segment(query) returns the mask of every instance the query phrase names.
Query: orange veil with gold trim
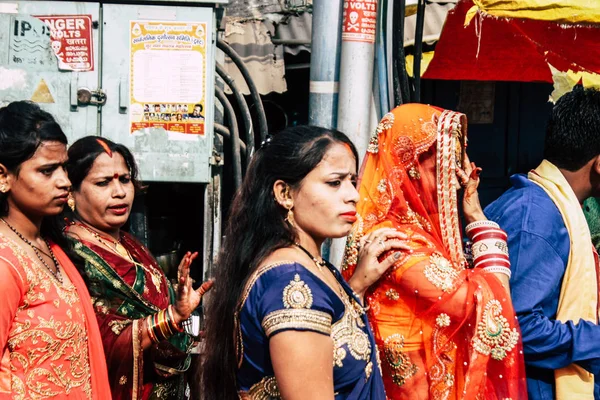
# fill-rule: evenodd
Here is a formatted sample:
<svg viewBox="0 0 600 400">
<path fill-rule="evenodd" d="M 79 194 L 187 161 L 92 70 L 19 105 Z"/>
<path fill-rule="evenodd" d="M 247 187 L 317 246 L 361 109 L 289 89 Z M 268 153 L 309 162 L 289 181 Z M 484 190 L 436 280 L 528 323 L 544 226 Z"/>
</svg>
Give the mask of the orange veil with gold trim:
<svg viewBox="0 0 600 400">
<path fill-rule="evenodd" d="M 525 399 L 527 394 L 520 333 L 508 291 L 492 273 L 467 268 L 462 246 L 461 227 L 457 205 L 455 166 L 461 164 L 466 134 L 466 117 L 462 114 L 419 104 L 406 104 L 396 108 L 384 116 L 370 142 L 362 168 L 359 186 L 358 220 L 348 238 L 343 269 L 345 279 L 351 278 L 355 268 L 360 237 L 380 227 L 393 227 L 408 235 L 412 253 L 405 252 L 395 265 L 368 291 L 369 319 L 373 327 L 381 359 L 386 391 L 389 399 Z"/>
</svg>

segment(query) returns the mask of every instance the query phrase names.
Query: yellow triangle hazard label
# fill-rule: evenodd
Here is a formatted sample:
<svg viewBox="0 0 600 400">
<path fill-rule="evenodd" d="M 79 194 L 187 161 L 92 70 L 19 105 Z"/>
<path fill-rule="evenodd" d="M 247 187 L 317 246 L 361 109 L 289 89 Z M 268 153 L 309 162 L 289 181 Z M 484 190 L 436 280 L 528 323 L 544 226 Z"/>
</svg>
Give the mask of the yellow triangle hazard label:
<svg viewBox="0 0 600 400">
<path fill-rule="evenodd" d="M 41 79 L 37 87 L 30 100 L 37 103 L 56 103 L 44 79 Z"/>
</svg>

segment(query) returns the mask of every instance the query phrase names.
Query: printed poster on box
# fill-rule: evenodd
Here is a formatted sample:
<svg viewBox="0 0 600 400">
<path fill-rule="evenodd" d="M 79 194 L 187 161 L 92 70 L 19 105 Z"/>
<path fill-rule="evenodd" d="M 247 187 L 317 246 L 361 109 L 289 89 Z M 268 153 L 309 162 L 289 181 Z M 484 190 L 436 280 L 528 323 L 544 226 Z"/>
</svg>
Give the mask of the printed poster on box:
<svg viewBox="0 0 600 400">
<path fill-rule="evenodd" d="M 206 62 L 207 41 L 206 22 L 152 21 L 130 21 L 130 133 L 148 128 L 161 128 L 171 132 L 199 135 L 205 135 L 205 114 Z"/>
</svg>

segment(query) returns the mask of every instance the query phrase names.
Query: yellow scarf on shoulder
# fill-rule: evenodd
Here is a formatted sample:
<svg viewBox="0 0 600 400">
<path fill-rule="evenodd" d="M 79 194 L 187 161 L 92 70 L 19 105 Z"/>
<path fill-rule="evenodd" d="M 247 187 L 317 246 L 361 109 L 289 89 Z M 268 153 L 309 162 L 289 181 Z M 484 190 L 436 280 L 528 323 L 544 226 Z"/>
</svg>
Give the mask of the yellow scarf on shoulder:
<svg viewBox="0 0 600 400">
<path fill-rule="evenodd" d="M 570 237 L 570 250 L 568 262 L 562 284 L 556 319 L 561 322 L 572 321 L 576 324 L 582 319 L 597 323 L 597 311 L 598 291 L 595 261 L 589 229 L 580 204 L 574 192 L 563 175 L 557 167 L 545 159 L 536 169 L 528 174 L 529 179 L 540 186 L 550 197 L 560 211 Z M 556 400 L 565 400 L 594 399 L 594 376 L 579 366 L 572 364 L 564 368 L 555 370 Z"/>
</svg>

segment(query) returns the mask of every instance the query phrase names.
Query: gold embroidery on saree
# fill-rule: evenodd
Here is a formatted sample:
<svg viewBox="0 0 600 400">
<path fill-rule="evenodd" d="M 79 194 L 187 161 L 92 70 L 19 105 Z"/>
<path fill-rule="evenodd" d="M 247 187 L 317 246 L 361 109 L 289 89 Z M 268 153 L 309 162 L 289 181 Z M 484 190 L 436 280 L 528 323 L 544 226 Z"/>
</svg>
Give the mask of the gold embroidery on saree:
<svg viewBox="0 0 600 400">
<path fill-rule="evenodd" d="M 328 314 L 321 311 L 309 309 L 284 309 L 270 312 L 263 320 L 261 324 L 268 338 L 273 333 L 279 330 L 292 328 L 313 330 L 327 335 L 331 334 L 332 328 L 331 323 L 333 318 Z"/>
<path fill-rule="evenodd" d="M 385 294 L 387 298 L 393 301 L 397 301 L 399 298 L 400 297 L 398 292 L 394 289 L 393 288 L 389 288 L 386 292 Z"/>
<path fill-rule="evenodd" d="M 452 369 L 456 355 L 456 346 L 454 342 L 450 340 L 441 332 L 443 329 L 436 325 L 433 332 L 433 355 L 436 361 L 429 371 L 431 400 L 445 400 L 449 398 L 453 390 L 455 377 Z"/>
<path fill-rule="evenodd" d="M 450 318 L 447 314 L 443 313 L 440 313 L 436 319 L 436 325 L 443 328 L 443 327 L 447 327 L 449 326 L 451 322 Z"/>
<path fill-rule="evenodd" d="M 450 262 L 438 253 L 433 253 L 430 257 L 430 263 L 425 267 L 424 272 L 425 277 L 436 287 L 445 292 L 449 292 L 455 289 L 455 282 L 459 275 L 458 271 L 455 270 Z"/>
<path fill-rule="evenodd" d="M 293 261 L 282 261 L 276 263 L 265 265 L 258 269 L 249 277 L 244 289 L 243 293 L 238 304 L 237 310 L 234 314 L 234 326 L 236 338 L 235 337 L 236 345 L 236 354 L 238 362 L 238 368 L 241 367 L 243 360 L 243 340 L 241 328 L 239 320 L 239 313 L 248 297 L 252 288 L 256 282 L 263 274 L 272 269 L 285 264 L 293 263 Z"/>
<path fill-rule="evenodd" d="M 241 399 L 248 400 L 277 400 L 281 399 L 281 396 L 275 376 L 269 376 L 264 378 L 260 381 L 252 386 L 247 392 L 240 392 L 239 394 Z"/>
<path fill-rule="evenodd" d="M 125 329 L 128 325 L 132 323 L 132 320 L 127 319 L 125 320 L 113 320 L 108 323 L 109 326 L 115 335 L 120 335 L 123 329 Z"/>
<path fill-rule="evenodd" d="M 356 214 L 357 220 L 350 233 L 347 238 L 344 257 L 341 269 L 346 270 L 351 266 L 356 266 L 358 259 L 360 240 L 363 235 L 364 223 L 362 217 L 358 213 Z"/>
<path fill-rule="evenodd" d="M 365 381 L 368 381 L 372 373 L 373 369 L 373 364 L 370 360 L 365 367 L 364 372 L 365 370 Z"/>
<path fill-rule="evenodd" d="M 393 113 L 386 113 L 383 117 L 379 123 L 375 131 L 371 136 L 367 149 L 367 152 L 374 154 L 378 153 L 379 149 L 379 136 L 384 130 L 389 129 L 393 126 L 394 120 L 395 118 Z"/>
<path fill-rule="evenodd" d="M 91 378 L 89 366 L 87 335 L 86 329 L 78 322 L 67 322 L 55 321 L 53 316 L 48 320 L 38 317 L 39 323 L 32 328 L 31 324 L 23 324 L 11 332 L 7 343 L 10 351 L 11 368 L 15 370 L 23 370 L 26 378 L 25 383 L 12 381 L 18 386 L 14 390 L 21 388 L 32 399 L 42 399 L 67 393 L 74 388 L 81 387 L 89 399 L 91 395 Z M 68 369 L 56 368 L 49 369 L 41 366 L 48 361 L 58 365 L 63 360 L 69 361 L 63 365 Z M 24 352 L 25 348 L 29 348 L 28 342 L 41 344 L 45 343 L 45 346 L 41 345 L 35 346 L 35 350 Z M 24 329 L 24 325 L 27 325 L 28 329 Z"/>
<path fill-rule="evenodd" d="M 506 357 L 508 352 L 512 350 L 518 342 L 519 338 L 519 334 L 515 327 L 511 329 L 506 318 L 501 314 L 502 310 L 502 306 L 498 300 L 493 299 L 486 304 L 481 321 L 477 324 L 477 335 L 473 340 L 474 349 L 480 353 L 486 355 L 490 355 L 495 360 L 501 361 Z"/>
<path fill-rule="evenodd" d="M 418 371 L 418 366 L 411 362 L 410 358 L 402 351 L 404 347 L 404 336 L 397 333 L 386 338 L 384 342 L 384 351 L 385 359 L 390 368 L 392 380 L 396 385 L 400 387 L 404 385 L 406 381 L 415 375 Z"/>
<path fill-rule="evenodd" d="M 343 361 L 346 357 L 347 353 L 343 346 L 347 345 L 348 350 L 354 359 L 359 360 L 369 360 L 371 355 L 371 346 L 368 335 L 360 329 L 365 327 L 358 310 L 352 305 L 348 299 L 344 295 L 345 312 L 341 319 L 332 325 L 331 336 L 333 340 L 334 344 L 333 348 L 334 352 L 334 366 L 343 367 Z"/>
<path fill-rule="evenodd" d="M 313 302 L 312 292 L 308 285 L 304 281 L 300 280 L 299 274 L 295 274 L 294 279 L 290 284 L 285 287 L 283 291 L 283 303 L 286 308 L 300 309 L 301 308 L 310 308 Z"/>
</svg>

